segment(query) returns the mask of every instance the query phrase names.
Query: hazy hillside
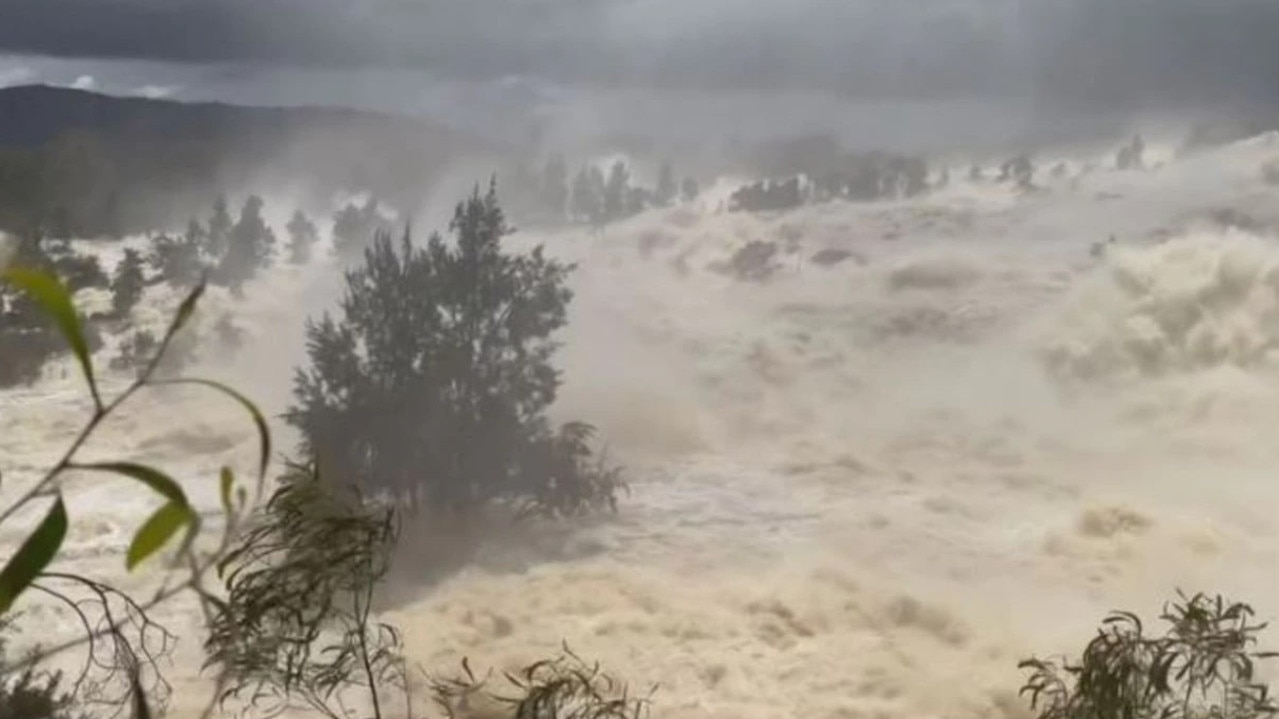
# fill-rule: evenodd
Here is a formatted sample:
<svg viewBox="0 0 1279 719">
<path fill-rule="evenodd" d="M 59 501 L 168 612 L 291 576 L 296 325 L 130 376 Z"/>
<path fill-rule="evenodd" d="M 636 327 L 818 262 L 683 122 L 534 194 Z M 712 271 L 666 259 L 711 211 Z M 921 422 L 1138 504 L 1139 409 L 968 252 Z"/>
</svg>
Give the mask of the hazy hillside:
<svg viewBox="0 0 1279 719">
<path fill-rule="evenodd" d="M 242 192 L 249 186 L 290 184 L 292 191 L 321 198 L 342 190 L 367 190 L 406 205 L 416 200 L 456 159 L 493 150 L 489 142 L 427 121 L 374 113 L 328 108 L 264 108 L 113 97 L 84 91 L 44 86 L 0 88 L 0 228 L 23 233 L 39 226 L 54 234 L 117 235 L 183 222 L 193 206 L 204 207 L 216 192 Z"/>
</svg>

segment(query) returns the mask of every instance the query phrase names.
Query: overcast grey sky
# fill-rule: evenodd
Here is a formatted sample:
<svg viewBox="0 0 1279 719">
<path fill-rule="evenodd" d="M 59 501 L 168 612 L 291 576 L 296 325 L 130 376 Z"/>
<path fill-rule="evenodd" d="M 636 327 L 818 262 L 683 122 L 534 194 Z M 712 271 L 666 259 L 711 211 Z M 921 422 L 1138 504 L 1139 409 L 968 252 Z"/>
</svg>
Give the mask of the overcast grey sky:
<svg viewBox="0 0 1279 719">
<path fill-rule="evenodd" d="M 861 100 L 962 100 L 1031 102 L 1077 109 L 1166 106 L 1269 106 L 1279 99 L 1279 0 L 0 0 L 0 84 L 40 81 L 159 96 L 281 104 L 317 102 L 422 111 L 468 103 L 491 114 L 606 88 L 613 90 L 657 89 L 699 93 L 820 92 Z"/>
<path fill-rule="evenodd" d="M 1275 0 L 0 0 L 0 53 L 68 58 L 142 60 L 191 65 L 232 62 L 251 69 L 284 65 L 330 68 L 385 66 L 416 69 L 441 78 L 476 81 L 524 74 L 556 82 L 657 85 L 715 89 L 816 88 L 866 96 L 1009 95 L 1040 91 L 1103 103 L 1133 92 L 1150 99 L 1272 99 L 1279 71 L 1279 5 Z"/>
</svg>

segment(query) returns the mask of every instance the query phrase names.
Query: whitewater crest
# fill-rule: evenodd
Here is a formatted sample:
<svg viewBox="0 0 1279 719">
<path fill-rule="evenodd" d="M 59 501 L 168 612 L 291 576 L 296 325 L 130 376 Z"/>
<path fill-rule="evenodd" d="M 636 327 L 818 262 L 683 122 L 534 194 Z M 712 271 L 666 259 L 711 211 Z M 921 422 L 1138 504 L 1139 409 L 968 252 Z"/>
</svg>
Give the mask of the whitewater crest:
<svg viewBox="0 0 1279 719">
<path fill-rule="evenodd" d="M 1203 233 L 1174 238 L 1153 247 L 1117 248 L 1108 253 L 1103 267 L 1085 282 L 1068 301 L 1055 336 L 1045 340 L 1041 353 L 1046 366 L 1056 375 L 1087 381 L 1105 379 L 1129 380 L 1231 365 L 1243 368 L 1274 368 L 1279 340 L 1279 247 L 1271 241 L 1237 231 L 1211 234 Z"/>
</svg>

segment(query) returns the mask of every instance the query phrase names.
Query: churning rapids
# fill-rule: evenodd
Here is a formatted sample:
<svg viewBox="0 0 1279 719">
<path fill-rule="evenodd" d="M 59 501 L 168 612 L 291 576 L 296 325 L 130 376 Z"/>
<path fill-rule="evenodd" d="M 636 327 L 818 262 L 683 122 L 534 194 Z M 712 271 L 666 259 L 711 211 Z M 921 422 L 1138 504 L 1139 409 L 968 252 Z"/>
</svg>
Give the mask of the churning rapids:
<svg viewBox="0 0 1279 719">
<path fill-rule="evenodd" d="M 960 182 L 917 201 L 866 205 L 828 204 L 777 215 L 725 214 L 706 206 L 647 213 L 603 232 L 518 233 L 511 244 L 547 243 L 549 251 L 577 262 L 572 319 L 558 360 L 567 378 L 556 413 L 597 423 L 615 458 L 628 465 L 633 494 L 618 517 L 576 531 L 494 538 L 469 564 L 393 601 L 382 617 L 403 629 L 411 662 L 436 673 L 452 671 L 464 655 L 477 667 L 514 667 L 557 651 L 562 641 L 641 688 L 658 683 L 654 715 L 679 719 L 821 719 L 1022 716 L 1018 658 L 1078 651 L 1107 610 L 1125 608 L 1150 616 L 1179 588 L 1217 592 L 1254 604 L 1262 618 L 1279 616 L 1279 530 L 1273 520 L 1279 485 L 1279 192 L 1263 182 L 1262 165 L 1279 157 L 1279 137 L 1263 136 L 1140 172 L 1070 170 L 1024 196 L 1003 185 Z M 239 409 L 214 395 L 151 395 L 107 428 L 92 452 L 153 462 L 178 474 L 202 502 L 216 508 L 216 468 L 231 460 L 248 473 L 256 439 Z M 233 360 L 206 357 L 199 374 L 229 380 L 277 414 L 288 402 L 292 367 L 302 360 L 302 323 L 339 295 L 335 270 L 321 262 L 305 269 L 279 268 L 238 303 L 212 292 L 201 311 L 206 318 L 230 311 L 249 329 L 248 348 Z M 0 448 L 7 492 L 32 478 L 67 442 L 88 408 L 81 380 L 69 365 L 35 387 L 0 393 Z M 123 575 L 125 535 L 153 507 L 146 492 L 96 477 L 74 477 L 68 562 L 81 569 L 110 567 L 126 588 L 144 580 Z M 191 608 L 174 604 L 157 618 L 184 637 L 171 669 L 174 716 L 186 716 L 207 699 Z M 736 280 L 714 268 L 754 239 L 777 243 L 776 269 L 766 282 Z M 32 597 L 24 603 L 45 641 L 73 624 Z M 143 311 L 158 325 L 177 302 L 173 295 L 152 294 Z M 281 424 L 276 440 L 287 449 L 295 440 Z"/>
</svg>

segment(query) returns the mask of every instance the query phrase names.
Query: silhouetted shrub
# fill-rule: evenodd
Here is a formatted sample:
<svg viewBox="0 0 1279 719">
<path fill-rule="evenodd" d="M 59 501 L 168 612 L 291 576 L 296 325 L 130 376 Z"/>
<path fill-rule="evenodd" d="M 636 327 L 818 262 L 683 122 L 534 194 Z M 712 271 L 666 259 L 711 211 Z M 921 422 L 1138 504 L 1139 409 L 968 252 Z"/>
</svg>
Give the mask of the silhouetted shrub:
<svg viewBox="0 0 1279 719">
<path fill-rule="evenodd" d="M 261 270 L 269 266 L 273 256 L 276 239 L 273 230 L 267 226 L 262 216 L 263 200 L 256 196 L 250 196 L 242 207 L 239 219 L 231 229 L 226 252 L 215 275 L 220 283 L 237 290 Z"/>
<path fill-rule="evenodd" d="M 116 317 L 123 317 L 129 314 L 141 299 L 145 288 L 144 264 L 140 252 L 130 248 L 125 250 L 124 256 L 118 264 L 112 284 L 112 310 Z"/>
<path fill-rule="evenodd" d="M 333 229 L 333 250 L 336 255 L 344 260 L 353 260 L 359 258 L 378 233 L 390 233 L 392 229 L 390 222 L 380 213 L 378 201 L 374 198 L 370 198 L 361 206 L 349 204 L 335 214 Z"/>
<path fill-rule="evenodd" d="M 606 183 L 602 172 L 593 165 L 581 169 L 575 177 L 571 189 L 569 219 L 599 225 L 607 221 L 604 196 Z"/>
<path fill-rule="evenodd" d="M 5 283 L 0 283 L 0 388 L 31 384 L 39 379 L 45 364 L 65 348 L 65 344 L 59 339 L 48 316 L 41 311 L 40 305 L 27 294 Z M 53 261 L 45 251 L 40 238 L 33 236 L 14 239 L 8 266 L 53 273 Z"/>
<path fill-rule="evenodd" d="M 740 187 L 730 195 L 730 210 L 754 212 L 790 210 L 800 206 L 804 201 L 799 178 L 795 177 L 784 181 L 764 180 Z"/>
<path fill-rule="evenodd" d="M 153 240 L 149 262 L 158 277 L 172 286 L 179 288 L 193 287 L 198 283 L 208 264 L 204 252 L 206 236 L 197 223 L 193 221 L 188 228 L 186 234 L 180 237 L 161 235 Z"/>
<path fill-rule="evenodd" d="M 381 718 L 388 688 L 408 691 L 397 631 L 372 619 L 375 588 L 388 571 L 390 555 L 399 532 L 394 511 L 367 503 L 356 491 L 326 481 L 314 465 L 291 465 L 261 512 L 256 514 L 224 560 L 226 599 L 213 616 L 206 645 L 207 665 L 221 669 L 229 680 L 219 697 L 221 704 L 234 699 L 273 716 L 299 702 L 330 717 L 339 718 L 352 690 L 371 704 L 373 717 Z"/>
<path fill-rule="evenodd" d="M 58 241 L 49 243 L 49 255 L 54 270 L 72 293 L 91 288 L 105 288 L 111 283 L 102 268 L 96 256 L 77 254 L 70 242 Z"/>
<path fill-rule="evenodd" d="M 505 691 L 489 688 L 490 676 L 477 677 L 466 658 L 462 662 L 463 675 L 459 677 L 431 680 L 434 702 L 448 719 L 468 719 L 479 716 L 502 716 L 514 719 L 640 719 L 649 715 L 649 698 L 631 697 L 626 685 L 603 671 L 598 663 L 588 664 L 565 645 L 561 656 L 536 662 L 515 673 L 503 673 L 508 686 Z"/>
<path fill-rule="evenodd" d="M 63 688 L 63 674 L 26 667 L 16 671 L 10 669 L 8 651 L 9 637 L 16 631 L 14 625 L 18 615 L 0 616 L 0 719 L 82 719 L 83 715 L 74 710 L 74 696 Z"/>
<path fill-rule="evenodd" d="M 1189 598 L 1179 592 L 1179 601 L 1166 605 L 1160 618 L 1169 626 L 1163 636 L 1148 636 L 1139 617 L 1127 612 L 1112 612 L 1076 663 L 1047 661 L 1034 658 L 1021 662 L 1019 666 L 1032 672 L 1021 692 L 1029 695 L 1040 719 L 1198 719 L 1212 717 L 1250 719 L 1275 716 L 1279 711 L 1264 685 L 1254 681 L 1254 661 L 1278 655 L 1251 650 L 1257 635 L 1267 625 L 1250 623 L 1254 612 L 1248 605 L 1197 594 Z"/>
<path fill-rule="evenodd" d="M 121 342 L 118 355 L 110 359 L 108 365 L 113 371 L 141 373 L 160 345 L 154 334 L 146 330 L 138 330 Z"/>
<path fill-rule="evenodd" d="M 774 261 L 778 250 L 776 243 L 757 240 L 746 244 L 738 249 L 727 262 L 717 263 L 712 268 L 740 280 L 760 282 L 768 279 L 781 267 Z"/>
<path fill-rule="evenodd" d="M 1145 167 L 1144 153 L 1145 147 L 1144 142 L 1139 134 L 1134 136 L 1131 140 L 1118 151 L 1116 157 L 1116 168 L 1122 170 L 1134 169 L 1139 170 Z"/>
<path fill-rule="evenodd" d="M 1035 168 L 1029 156 L 1022 154 L 1008 160 L 1001 165 L 999 181 L 1004 182 L 1012 182 L 1022 189 L 1029 189 L 1032 185 Z"/>
<path fill-rule="evenodd" d="M 302 211 L 296 210 L 286 227 L 290 238 L 288 247 L 290 263 L 298 265 L 310 262 L 313 247 L 319 240 L 318 231 L 314 223 Z"/>
</svg>

